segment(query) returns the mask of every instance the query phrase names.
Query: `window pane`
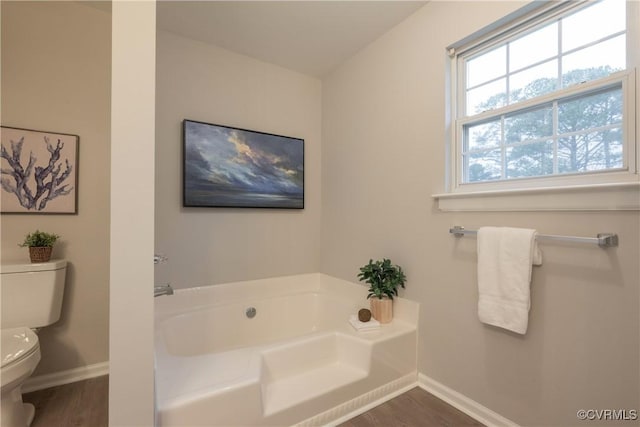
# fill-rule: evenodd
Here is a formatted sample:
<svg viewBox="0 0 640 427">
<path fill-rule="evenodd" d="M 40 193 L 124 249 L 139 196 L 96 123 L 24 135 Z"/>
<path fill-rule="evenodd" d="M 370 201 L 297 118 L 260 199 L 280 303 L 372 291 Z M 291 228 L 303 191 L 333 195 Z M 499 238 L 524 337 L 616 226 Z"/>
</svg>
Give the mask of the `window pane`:
<svg viewBox="0 0 640 427">
<path fill-rule="evenodd" d="M 487 148 L 499 145 L 501 140 L 501 123 L 499 119 L 494 121 L 480 124 L 466 127 L 465 132 L 466 136 L 465 141 L 465 151 L 473 150 L 481 148 Z"/>
<path fill-rule="evenodd" d="M 506 79 L 500 79 L 500 80 L 481 86 L 467 92 L 467 96 L 466 113 L 469 115 L 501 107 L 506 105 Z"/>
<path fill-rule="evenodd" d="M 539 96 L 552 92 L 558 89 L 558 77 L 557 60 L 555 59 L 534 67 L 512 75 L 510 78 L 510 104 Z"/>
<path fill-rule="evenodd" d="M 548 107 L 509 116 L 505 118 L 505 136 L 506 144 L 511 144 L 523 142 L 529 140 L 540 139 L 551 136 L 553 132 L 553 114 L 551 106 Z"/>
<path fill-rule="evenodd" d="M 509 44 L 509 71 L 513 72 L 537 62 L 557 56 L 558 52 L 558 23 L 554 22 Z"/>
<path fill-rule="evenodd" d="M 558 144 L 558 171 L 562 173 L 585 172 L 606 169 L 623 168 L 623 155 L 622 132 L 621 128 L 612 129 L 596 132 L 581 134 L 559 139 Z"/>
<path fill-rule="evenodd" d="M 473 87 L 506 74 L 506 46 L 504 45 L 472 59 L 466 61 L 467 87 Z"/>
<path fill-rule="evenodd" d="M 621 86 L 610 90 L 559 103 L 558 110 L 558 126 L 560 134 L 564 134 L 614 124 L 618 124 L 622 122 L 623 112 L 623 100 Z"/>
<path fill-rule="evenodd" d="M 562 20 L 562 51 L 565 52 L 578 47 L 597 40 L 625 29 L 626 14 L 625 9 L 626 5 L 624 0 L 606 0 L 588 7 Z"/>
<path fill-rule="evenodd" d="M 548 175 L 553 173 L 553 141 L 543 141 L 537 143 L 521 145 L 516 147 L 511 147 L 506 150 L 507 164 L 507 178 L 530 177 Z"/>
<path fill-rule="evenodd" d="M 633 126 L 636 117 L 626 117 L 625 104 L 635 106 L 636 98 L 626 99 L 627 93 L 623 89 L 626 79 L 627 58 L 634 55 L 628 50 L 637 42 L 626 38 L 628 34 L 636 35 L 637 24 L 626 17 L 629 0 L 591 0 L 582 2 L 561 1 L 545 14 L 515 22 L 466 51 L 462 50 L 454 59 L 461 67 L 455 81 L 462 89 L 456 101 L 456 127 L 463 120 L 462 134 L 457 136 L 457 160 L 462 166 L 462 182 L 475 183 L 604 171 L 617 171 L 627 166 L 630 147 L 626 133 L 627 125 Z M 489 188 L 501 188 L 502 183 L 495 183 Z M 584 180 L 598 179 L 591 176 Z"/>
<path fill-rule="evenodd" d="M 592 80 L 607 76 L 616 71 L 622 70 L 626 68 L 626 45 L 625 36 L 623 35 L 606 41 L 565 56 L 562 58 L 563 82 L 563 87 L 567 87 L 574 84 Z"/>
<path fill-rule="evenodd" d="M 501 178 L 501 149 L 495 149 L 477 153 L 471 153 L 464 156 L 466 176 L 465 182 L 477 182 L 495 180 Z"/>
</svg>

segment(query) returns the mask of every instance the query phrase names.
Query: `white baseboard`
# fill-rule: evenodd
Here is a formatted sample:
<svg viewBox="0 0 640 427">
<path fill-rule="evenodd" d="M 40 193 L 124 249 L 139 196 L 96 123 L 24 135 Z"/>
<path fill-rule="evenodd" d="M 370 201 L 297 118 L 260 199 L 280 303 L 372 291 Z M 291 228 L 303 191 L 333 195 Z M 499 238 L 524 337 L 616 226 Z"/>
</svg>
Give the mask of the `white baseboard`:
<svg viewBox="0 0 640 427">
<path fill-rule="evenodd" d="M 451 405 L 489 427 L 519 427 L 519 425 L 495 412 L 464 395 L 446 386 L 423 374 L 418 374 L 418 386 L 423 389 Z"/>
<path fill-rule="evenodd" d="M 109 374 L 109 362 L 103 362 L 86 366 L 58 372 L 32 377 L 26 380 L 22 387 L 22 392 L 25 393 L 84 380 Z"/>
</svg>

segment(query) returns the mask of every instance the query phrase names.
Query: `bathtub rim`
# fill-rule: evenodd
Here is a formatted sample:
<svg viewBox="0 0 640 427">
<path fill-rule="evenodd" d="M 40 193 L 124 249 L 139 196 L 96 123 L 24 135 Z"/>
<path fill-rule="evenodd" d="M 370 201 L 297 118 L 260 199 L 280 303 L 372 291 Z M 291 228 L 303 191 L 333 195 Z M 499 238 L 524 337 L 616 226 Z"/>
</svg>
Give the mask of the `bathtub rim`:
<svg viewBox="0 0 640 427">
<path fill-rule="evenodd" d="M 217 284 L 175 289 L 174 295 L 159 297 L 154 300 L 154 314 L 156 322 L 160 321 L 175 314 L 195 311 L 199 309 L 244 301 L 247 295 L 254 299 L 267 296 L 281 296 L 309 292 L 320 292 L 330 295 L 346 294 L 335 298 L 340 299 L 347 297 L 357 299 L 363 307 L 369 305 L 367 298 L 367 287 L 361 283 L 357 283 L 334 277 L 324 273 L 306 273 L 299 274 Z M 419 303 L 403 297 L 394 297 L 394 318 L 418 325 Z"/>
</svg>

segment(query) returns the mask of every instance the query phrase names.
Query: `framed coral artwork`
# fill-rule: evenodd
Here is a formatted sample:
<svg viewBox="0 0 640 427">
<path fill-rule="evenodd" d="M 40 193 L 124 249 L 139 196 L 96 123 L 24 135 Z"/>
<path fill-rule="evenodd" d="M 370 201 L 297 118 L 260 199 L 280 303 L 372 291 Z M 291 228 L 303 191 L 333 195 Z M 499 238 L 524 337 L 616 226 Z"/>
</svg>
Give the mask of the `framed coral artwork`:
<svg viewBox="0 0 640 427">
<path fill-rule="evenodd" d="M 14 128 L 2 126 L 0 130 L 1 150 L 1 187 L 0 210 L 4 213 L 77 214 L 77 190 L 79 137 L 74 135 Z"/>
</svg>

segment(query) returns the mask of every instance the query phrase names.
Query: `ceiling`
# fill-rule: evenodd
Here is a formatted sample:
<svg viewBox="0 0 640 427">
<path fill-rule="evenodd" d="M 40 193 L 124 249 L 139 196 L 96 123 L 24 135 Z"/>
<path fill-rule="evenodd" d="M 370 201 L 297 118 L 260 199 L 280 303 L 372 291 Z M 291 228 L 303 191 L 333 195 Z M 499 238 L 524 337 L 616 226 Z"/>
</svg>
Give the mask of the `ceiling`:
<svg viewBox="0 0 640 427">
<path fill-rule="evenodd" d="M 351 56 L 376 39 L 424 5 L 427 1 L 403 1 L 399 0 L 373 1 L 362 0 L 340 1 L 325 0 L 321 1 L 162 1 L 157 2 L 157 28 L 198 40 L 309 75 L 321 78 Z"/>
</svg>

